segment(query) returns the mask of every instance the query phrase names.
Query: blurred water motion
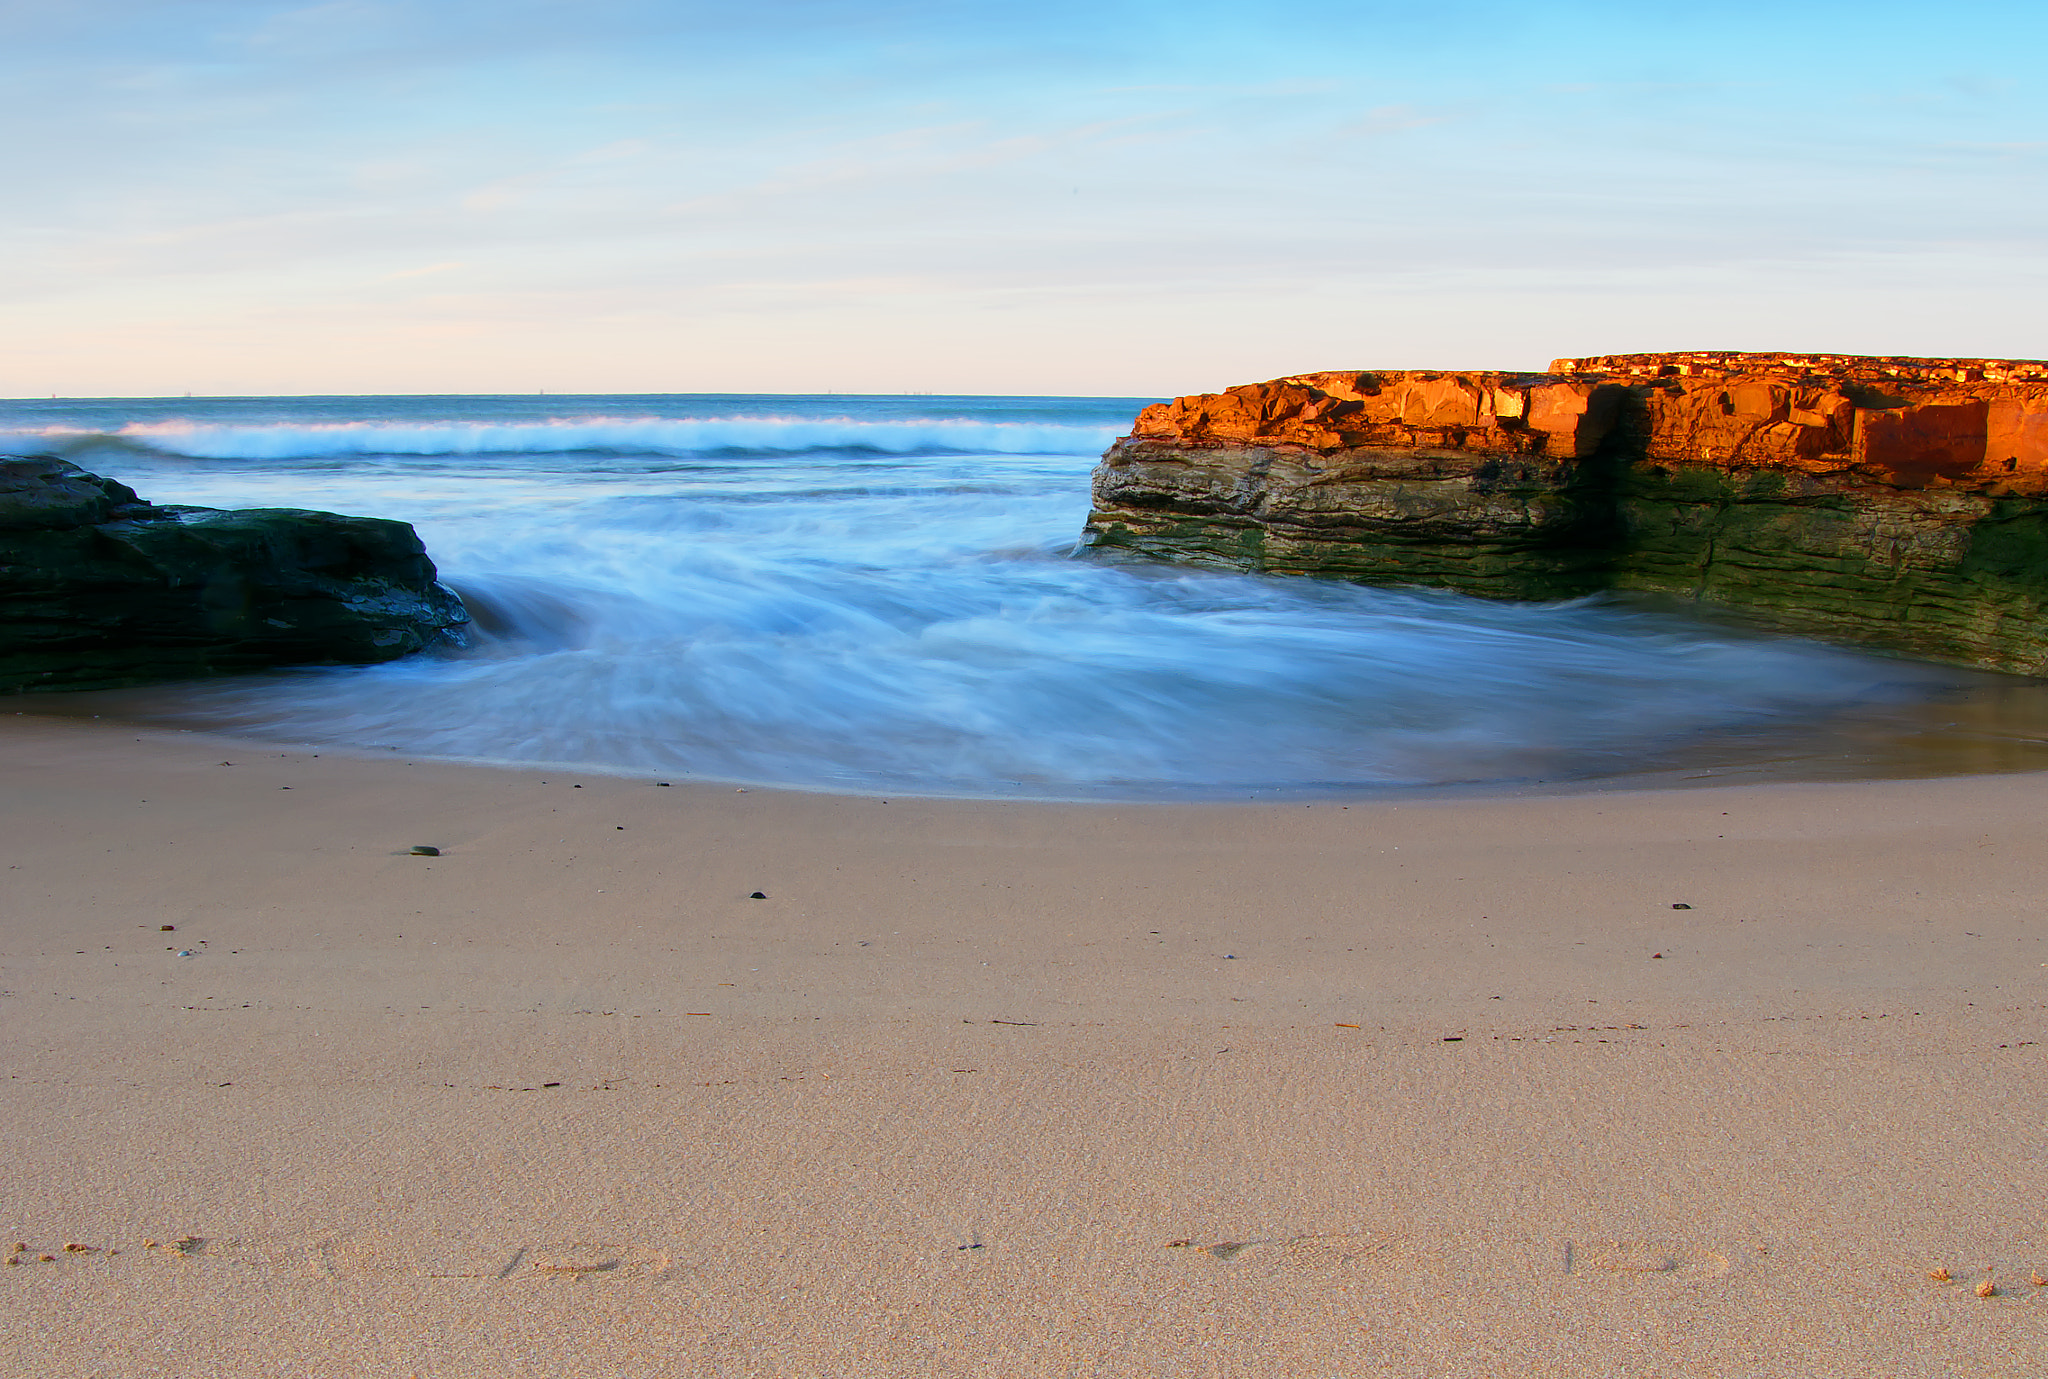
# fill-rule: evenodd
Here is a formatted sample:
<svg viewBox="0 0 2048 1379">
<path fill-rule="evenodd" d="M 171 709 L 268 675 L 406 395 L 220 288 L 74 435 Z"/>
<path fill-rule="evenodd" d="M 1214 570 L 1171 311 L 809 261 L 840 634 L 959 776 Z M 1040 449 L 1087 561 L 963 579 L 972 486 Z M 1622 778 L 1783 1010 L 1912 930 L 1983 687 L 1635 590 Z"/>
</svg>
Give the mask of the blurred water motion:
<svg viewBox="0 0 2048 1379">
<path fill-rule="evenodd" d="M 478 620 L 468 649 L 376 668 L 314 671 L 79 698 L 99 709 L 289 741 L 836 789 L 1062 798 L 1241 797 L 1641 775 L 1716 776 L 1992 769 L 2048 764 L 2048 702 L 2038 684 L 1884 659 L 1614 603 L 1498 605 L 1445 594 L 1096 562 L 1074 556 L 1093 460 L 1139 400 L 751 398 L 589 399 L 372 398 L 158 403 L 9 404 L 10 448 L 56 449 L 163 502 L 322 508 L 410 520 Z"/>
</svg>

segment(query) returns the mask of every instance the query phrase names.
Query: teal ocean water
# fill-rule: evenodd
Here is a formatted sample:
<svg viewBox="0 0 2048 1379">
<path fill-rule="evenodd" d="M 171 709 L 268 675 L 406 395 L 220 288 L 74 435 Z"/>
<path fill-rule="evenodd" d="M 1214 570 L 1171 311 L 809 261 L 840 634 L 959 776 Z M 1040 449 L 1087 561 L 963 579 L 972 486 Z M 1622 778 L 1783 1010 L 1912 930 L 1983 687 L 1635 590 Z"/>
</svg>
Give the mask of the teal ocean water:
<svg viewBox="0 0 2048 1379">
<path fill-rule="evenodd" d="M 1827 776 L 1973 715 L 1994 679 L 1736 630 L 1692 617 L 1604 601 L 1512 606 L 1443 594 L 1104 562 L 1077 551 L 1093 463 L 1147 399 L 695 395 L 52 400 L 0 402 L 0 451 L 56 452 L 166 503 L 320 508 L 410 521 L 477 619 L 469 645 L 383 667 L 316 669 L 89 698 L 111 711 L 297 743 L 838 790 L 1061 798 L 1264 798 L 1481 783 L 1555 782 L 1660 772 L 1737 777 L 1760 769 Z M 2003 720 L 1966 729 L 1975 741 L 2027 738 Z"/>
</svg>

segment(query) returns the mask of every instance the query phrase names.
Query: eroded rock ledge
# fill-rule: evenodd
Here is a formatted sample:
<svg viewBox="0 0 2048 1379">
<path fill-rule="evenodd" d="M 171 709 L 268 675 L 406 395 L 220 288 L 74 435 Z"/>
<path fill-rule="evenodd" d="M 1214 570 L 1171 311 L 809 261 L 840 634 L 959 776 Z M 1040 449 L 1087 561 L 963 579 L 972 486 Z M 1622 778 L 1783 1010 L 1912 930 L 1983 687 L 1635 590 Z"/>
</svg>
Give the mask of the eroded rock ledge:
<svg viewBox="0 0 2048 1379">
<path fill-rule="evenodd" d="M 366 664 L 394 659 L 450 636 L 469 620 L 457 596 L 436 582 L 436 571 L 411 527 L 401 522 L 289 509 L 220 510 L 148 503 L 125 486 L 51 456 L 0 456 L 0 692 L 110 687 L 307 663 Z"/>
<path fill-rule="evenodd" d="M 1300 375 L 1149 406 L 1097 467 L 1086 541 L 1096 549 L 1240 569 L 1439 586 L 1486 597 L 1547 600 L 1617 589 L 1671 595 L 1740 612 L 1773 627 L 2000 670 L 2048 674 L 2048 362 L 1686 351 L 1556 360 L 1548 373 L 1344 371 Z"/>
</svg>

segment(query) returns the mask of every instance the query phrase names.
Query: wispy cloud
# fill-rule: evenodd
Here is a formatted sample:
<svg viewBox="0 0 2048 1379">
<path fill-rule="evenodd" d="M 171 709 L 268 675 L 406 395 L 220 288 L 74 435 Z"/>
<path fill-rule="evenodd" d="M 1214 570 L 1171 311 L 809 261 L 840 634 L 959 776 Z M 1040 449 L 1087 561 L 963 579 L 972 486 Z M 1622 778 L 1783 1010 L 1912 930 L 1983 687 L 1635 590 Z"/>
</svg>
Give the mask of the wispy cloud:
<svg viewBox="0 0 2048 1379">
<path fill-rule="evenodd" d="M 461 339 L 628 370 L 647 352 L 747 338 L 759 386 L 778 387 L 773 361 L 823 347 L 885 356 L 892 377 L 956 366 L 971 335 L 995 386 L 1037 387 L 1098 336 L 1116 367 L 1284 372 L 1254 361 L 1281 348 L 1349 357 L 1362 331 L 1399 328 L 1500 359 L 1499 341 L 1552 327 L 1571 294 L 1719 339 L 1736 301 L 1771 321 L 1794 309 L 1890 330 L 1871 305 L 1873 253 L 1903 282 L 1961 281 L 1970 261 L 1999 265 L 2011 289 L 1913 296 L 1925 320 L 2021 330 L 2048 316 L 2039 276 L 2020 271 L 2048 229 L 2048 183 L 2027 173 L 2048 149 L 2048 92 L 2029 65 L 2048 41 L 2048 8 L 1956 0 L 1942 25 L 1905 24 L 1905 0 L 1651 10 L 1614 0 L 1536 10 L 1502 1 L 1302 0 L 1281 12 L 1199 0 L 1048 0 L 1030 7 L 946 0 L 136 0 L 0 0 L 9 214 L 0 218 L 0 285 L 13 328 L 0 344 L 0 384 L 30 391 L 73 337 L 67 369 L 140 370 L 182 336 L 271 372 L 317 366 L 282 344 L 294 324 L 379 368 L 452 369 L 423 339 Z"/>
</svg>

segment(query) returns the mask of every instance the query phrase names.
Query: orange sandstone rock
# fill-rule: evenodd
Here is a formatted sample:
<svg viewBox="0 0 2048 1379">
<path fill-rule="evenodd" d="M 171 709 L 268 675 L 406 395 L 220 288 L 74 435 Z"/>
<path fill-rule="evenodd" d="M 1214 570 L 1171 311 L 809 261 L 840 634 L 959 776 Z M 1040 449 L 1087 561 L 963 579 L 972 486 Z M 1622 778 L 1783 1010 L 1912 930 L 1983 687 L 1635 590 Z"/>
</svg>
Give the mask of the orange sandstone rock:
<svg viewBox="0 0 2048 1379">
<path fill-rule="evenodd" d="M 1400 371 L 1311 373 L 1155 404 L 1140 412 L 1129 439 L 1186 445 L 1257 444 L 1319 451 L 1380 447 L 1580 458 L 1594 454 L 1626 413 L 1644 430 L 1643 458 L 1679 463 L 1854 473 L 1901 487 L 1960 486 L 2021 493 L 2048 493 L 2048 364 L 2025 361 L 1869 359 L 1832 355 L 1768 355 L 1694 352 L 1559 359 L 1548 374 Z"/>
<path fill-rule="evenodd" d="M 1998 669 L 2048 672 L 2048 362 L 1709 352 L 1560 358 L 1548 372 L 1342 371 L 1303 374 L 1147 406 L 1097 470 L 1087 541 L 1103 550 L 1281 573 L 1321 574 L 1366 582 L 1435 584 L 1495 598 L 1561 598 L 1607 589 L 1675 594 L 1748 613 L 1770 625 Z"/>
</svg>

